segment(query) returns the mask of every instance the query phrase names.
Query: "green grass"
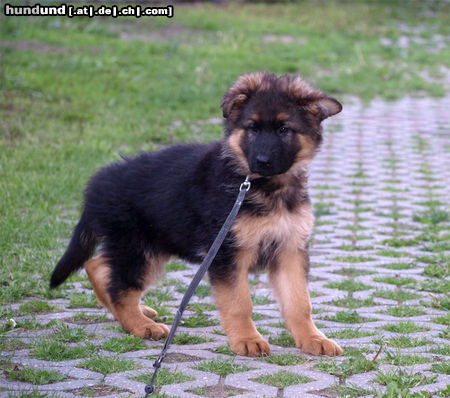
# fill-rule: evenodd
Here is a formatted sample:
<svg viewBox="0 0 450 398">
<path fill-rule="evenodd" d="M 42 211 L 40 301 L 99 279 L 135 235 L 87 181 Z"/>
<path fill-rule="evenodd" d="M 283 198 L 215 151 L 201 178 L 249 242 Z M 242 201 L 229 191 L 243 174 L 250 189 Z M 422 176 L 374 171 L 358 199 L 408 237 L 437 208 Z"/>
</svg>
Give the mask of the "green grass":
<svg viewBox="0 0 450 398">
<path fill-rule="evenodd" d="M 195 377 L 185 374 L 181 371 L 176 370 L 172 372 L 166 368 L 162 367 L 158 372 L 155 379 L 153 384 L 156 386 L 160 386 L 169 384 L 178 383 L 194 380 Z M 138 376 L 131 378 L 134 380 L 144 383 L 149 383 L 149 373 L 145 373 Z"/>
<path fill-rule="evenodd" d="M 48 329 L 54 326 L 56 322 L 51 321 L 46 324 L 40 323 L 36 318 L 33 317 L 29 318 L 24 318 L 18 319 L 12 320 L 10 319 L 4 322 L 0 328 L 0 334 L 7 331 L 14 329 L 20 329 L 28 331 L 37 330 Z M 14 321 L 16 324 L 14 325 Z"/>
<path fill-rule="evenodd" d="M 245 372 L 251 369 L 248 365 L 235 363 L 235 358 L 224 358 L 220 356 L 212 360 L 205 362 L 203 362 L 195 366 L 194 369 L 217 374 L 221 376 L 243 372 Z"/>
<path fill-rule="evenodd" d="M 399 302 L 403 302 L 407 300 L 410 300 L 419 298 L 422 297 L 418 294 L 408 290 L 398 289 L 376 289 L 372 294 L 373 296 L 388 299 L 394 300 Z"/>
<path fill-rule="evenodd" d="M 150 302 L 156 302 L 160 304 L 163 302 L 175 300 L 175 297 L 171 291 L 168 287 L 164 287 L 166 288 L 155 288 L 150 290 L 145 294 L 144 299 L 146 300 L 150 300 Z"/>
<path fill-rule="evenodd" d="M 20 339 L 14 338 L 9 338 L 2 336 L 0 336 L 0 351 L 13 351 L 30 348 L 31 344 L 24 341 Z"/>
<path fill-rule="evenodd" d="M 409 257 L 409 253 L 401 251 L 398 251 L 390 249 L 384 249 L 376 252 L 375 254 L 382 256 L 389 257 L 398 258 L 405 257 Z"/>
<path fill-rule="evenodd" d="M 189 305 L 188 303 L 187 309 L 191 310 L 195 312 L 201 313 L 207 311 L 212 311 L 216 310 L 216 306 L 214 304 L 206 303 L 190 303 Z"/>
<path fill-rule="evenodd" d="M 450 313 L 447 313 L 447 314 L 432 318 L 432 321 L 435 323 L 437 323 L 445 325 L 450 326 Z"/>
<path fill-rule="evenodd" d="M 181 326 L 194 328 L 197 327 L 201 327 L 214 326 L 219 324 L 220 322 L 216 319 L 211 319 L 211 317 L 206 314 L 200 313 L 195 313 L 195 314 L 189 317 L 183 318 L 182 317 Z"/>
<path fill-rule="evenodd" d="M 359 281 L 355 281 L 354 279 L 347 279 L 340 282 L 328 282 L 328 283 L 324 285 L 324 287 L 333 288 L 350 292 L 354 292 L 359 291 L 368 290 L 372 288 L 372 286 L 367 285 Z"/>
<path fill-rule="evenodd" d="M 321 319 L 328 320 L 337 322 L 350 323 L 359 323 L 366 322 L 375 321 L 378 319 L 372 318 L 368 318 L 360 316 L 357 311 L 353 311 L 347 310 L 349 311 L 340 311 L 338 312 L 334 315 L 324 317 Z"/>
<path fill-rule="evenodd" d="M 368 331 L 361 331 L 360 328 L 352 329 L 354 328 L 345 328 L 347 329 L 342 329 L 330 332 L 327 333 L 327 336 L 331 338 L 351 339 L 355 338 L 359 338 L 368 336 L 372 336 L 378 333 L 374 332 Z"/>
<path fill-rule="evenodd" d="M 295 341 L 293 337 L 287 332 L 283 331 L 278 334 L 278 335 L 274 337 L 274 336 L 269 337 L 269 343 L 285 347 L 295 347 Z"/>
<path fill-rule="evenodd" d="M 386 239 L 381 242 L 384 245 L 386 245 L 397 248 L 401 247 L 405 247 L 414 246 L 418 243 L 418 239 L 408 238 L 409 239 L 395 237 L 390 239 Z"/>
<path fill-rule="evenodd" d="M 180 345 L 193 344 L 199 344 L 214 341 L 214 338 L 204 337 L 187 333 L 178 333 L 174 336 L 172 344 L 176 344 Z"/>
<path fill-rule="evenodd" d="M 410 317 L 415 316 L 422 315 L 426 313 L 426 311 L 425 311 L 419 307 L 415 306 L 411 306 L 401 305 L 403 306 L 390 307 L 385 310 L 380 312 L 397 317 Z"/>
<path fill-rule="evenodd" d="M 419 364 L 427 363 L 432 361 L 433 359 L 429 357 L 417 354 L 401 354 L 399 349 L 396 351 L 390 351 L 388 350 L 384 352 L 384 357 L 380 360 L 385 363 L 397 366 L 409 366 Z"/>
<path fill-rule="evenodd" d="M 212 386 L 208 386 L 191 388 L 185 391 L 190 392 L 202 397 L 211 397 L 213 398 L 217 396 L 225 397 L 229 397 L 237 395 L 240 395 L 248 390 L 238 388 L 227 385 L 226 386 L 218 385 L 214 385 Z"/>
<path fill-rule="evenodd" d="M 450 262 L 446 264 L 430 264 L 426 266 L 423 272 L 423 275 L 431 277 L 441 278 L 445 278 L 449 276 L 450 274 Z"/>
<path fill-rule="evenodd" d="M 298 374 L 288 371 L 283 370 L 276 373 L 267 375 L 262 375 L 258 377 L 250 380 L 266 384 L 276 387 L 280 389 L 293 385 L 306 383 L 314 380 L 307 376 Z"/>
<path fill-rule="evenodd" d="M 129 335 L 121 337 L 113 337 L 103 342 L 102 348 L 106 350 L 118 353 L 122 353 L 126 352 L 139 350 L 148 349 L 148 346 L 143 342 L 141 338 L 135 336 Z"/>
<path fill-rule="evenodd" d="M 9 394 L 7 398 L 46 398 L 51 397 L 60 398 L 61 396 L 56 394 L 52 394 L 50 395 L 46 392 L 44 393 L 40 393 L 38 389 L 36 388 L 37 389 L 29 390 L 31 392 L 20 392 L 17 394 L 13 395 L 13 393 Z"/>
<path fill-rule="evenodd" d="M 51 337 L 56 340 L 66 343 L 75 342 L 79 342 L 87 340 L 96 336 L 93 334 L 88 334 L 84 328 L 72 328 L 61 322 L 59 322 L 55 331 Z"/>
<path fill-rule="evenodd" d="M 430 328 L 418 325 L 418 324 L 409 320 L 405 322 L 391 323 L 387 324 L 381 327 L 381 329 L 388 331 L 399 333 L 414 333 L 422 331 L 426 331 L 430 330 Z"/>
<path fill-rule="evenodd" d="M 388 385 L 394 383 L 401 388 L 409 388 L 413 387 L 421 381 L 423 377 L 423 373 L 415 373 L 411 370 L 409 371 L 399 368 L 386 371 L 379 370 L 376 377 L 373 381 L 383 385 Z M 433 382 L 437 378 L 437 374 L 426 378 L 422 384 L 428 384 Z"/>
<path fill-rule="evenodd" d="M 445 343 L 441 343 L 443 344 L 436 345 L 432 347 L 429 351 L 431 353 L 437 354 L 450 356 L 450 344 Z"/>
<path fill-rule="evenodd" d="M 107 322 L 109 321 L 106 314 L 87 314 L 84 312 L 78 312 L 69 318 L 66 318 L 65 321 L 72 323 L 86 325 L 84 324 L 89 324 Z"/>
<path fill-rule="evenodd" d="M 56 307 L 49 304 L 45 301 L 41 301 L 39 300 L 33 299 L 19 306 L 19 310 L 20 314 L 24 315 L 31 314 L 42 314 L 46 313 L 53 312 L 57 309 Z"/>
<path fill-rule="evenodd" d="M 425 338 L 420 337 L 412 338 L 407 335 L 402 335 L 384 339 L 375 339 L 373 342 L 376 344 L 382 344 L 384 343 L 390 346 L 397 348 L 405 348 L 418 347 L 429 344 L 431 341 Z"/>
<path fill-rule="evenodd" d="M 361 246 L 346 244 L 348 245 L 341 245 L 336 247 L 336 249 L 342 250 L 345 251 L 353 251 L 351 252 L 363 251 L 372 250 L 373 248 L 373 246 Z M 371 273 L 370 270 L 369 273 Z"/>
<path fill-rule="evenodd" d="M 71 292 L 68 296 L 68 297 L 70 301 L 69 308 L 80 308 L 84 307 L 91 308 L 101 308 L 101 306 L 98 302 L 96 297 L 94 293 L 78 292 Z"/>
<path fill-rule="evenodd" d="M 426 279 L 420 283 L 420 290 L 427 291 L 435 293 L 448 293 L 450 290 L 450 280 L 443 279 L 443 280 Z"/>
<path fill-rule="evenodd" d="M 373 306 L 376 304 L 375 303 L 372 297 L 365 299 L 357 299 L 349 296 L 345 296 L 347 297 L 336 299 L 327 303 L 327 304 L 336 306 L 341 307 L 345 307 L 351 309 L 352 309 L 369 306 Z"/>
<path fill-rule="evenodd" d="M 384 264 L 383 263 L 382 267 L 395 270 L 399 270 L 410 269 L 415 267 L 415 264 L 410 262 L 394 262 L 396 263 Z"/>
<path fill-rule="evenodd" d="M 338 397 L 343 397 L 347 398 L 358 397 L 367 395 L 371 395 L 373 392 L 369 390 L 359 387 L 355 384 L 345 385 L 336 384 L 331 387 L 327 390 L 330 390 L 338 394 Z"/>
<path fill-rule="evenodd" d="M 198 286 L 195 291 L 195 295 L 198 297 L 203 298 L 211 295 L 211 286 L 202 284 Z"/>
<path fill-rule="evenodd" d="M 183 262 L 179 261 L 172 261 L 168 264 L 167 264 L 165 268 L 166 272 L 181 271 L 187 270 L 188 269 L 186 265 Z"/>
<path fill-rule="evenodd" d="M 0 292 L 0 303 L 15 302 L 31 294 L 47 295 L 47 279 L 76 221 L 84 183 L 97 167 L 118 158 L 118 153 L 127 154 L 154 149 L 157 145 L 186 140 L 203 141 L 217 138 L 221 133 L 220 126 L 205 122 L 197 132 L 189 127 L 198 121 L 220 116 L 219 103 L 225 91 L 238 75 L 248 71 L 264 69 L 280 73 L 302 73 L 307 79 L 338 98 L 345 94 L 353 94 L 365 99 L 378 97 L 395 98 L 418 91 L 431 95 L 443 95 L 445 90 L 439 79 L 438 68 L 450 64 L 448 53 L 443 49 L 431 50 L 431 37 L 424 37 L 425 44 L 410 44 L 406 49 L 396 44 L 399 36 L 415 34 L 402 32 L 401 25 L 420 26 L 439 34 L 447 34 L 448 4 L 438 3 L 432 15 L 426 12 L 428 6 L 420 1 L 392 2 L 388 7 L 382 2 L 349 2 L 334 0 L 321 7 L 311 0 L 297 4 L 206 4 L 202 7 L 178 4 L 174 19 L 126 20 L 128 28 L 139 37 L 159 36 L 157 41 L 122 40 L 118 31 L 124 27 L 112 19 L 66 18 L 5 18 L 0 27 L 0 36 L 10 44 L 2 50 L 1 101 L 0 168 L 2 172 L 0 212 L 3 216 L 0 228 L 1 253 L 0 280 L 7 282 Z M 436 225 L 449 218 L 442 209 L 415 215 L 419 221 Z M 34 51 L 20 47 L 20 43 L 35 43 Z M 435 81 L 422 78 L 422 72 L 430 74 Z M 278 39 L 283 35 L 293 38 L 285 43 Z M 392 45 L 383 45 L 381 38 L 392 40 Z M 169 270 L 181 270 L 180 265 L 169 265 Z M 268 31 L 275 36 L 275 42 L 267 39 Z M 169 129 L 174 121 L 181 121 L 180 126 Z"/>
<path fill-rule="evenodd" d="M 348 358 L 340 362 L 339 362 L 334 359 L 320 359 L 318 363 L 313 367 L 319 370 L 332 374 L 344 379 L 353 374 L 365 372 L 367 368 L 372 361 L 371 359 L 366 359 L 362 353 L 357 351 L 352 351 Z M 371 369 L 376 369 L 378 366 L 378 360 L 376 360 L 371 364 Z"/>
<path fill-rule="evenodd" d="M 385 276 L 383 277 L 373 277 L 372 279 L 377 282 L 379 282 L 391 284 L 398 286 L 408 285 L 416 283 L 417 281 L 416 279 L 409 277 L 401 278 L 403 277 L 393 276 Z"/>
<path fill-rule="evenodd" d="M 113 373 L 126 371 L 129 370 L 139 369 L 141 366 L 137 364 L 132 360 L 128 360 L 117 356 L 110 357 L 98 356 L 93 357 L 79 363 L 77 366 L 83 368 L 91 370 L 105 375 Z"/>
<path fill-rule="evenodd" d="M 108 326 L 104 326 L 103 329 L 108 330 L 109 330 L 120 333 L 125 334 L 129 333 L 120 325 L 106 325 Z"/>
<path fill-rule="evenodd" d="M 251 297 L 252 299 L 253 305 L 264 305 L 268 304 L 273 303 L 273 300 L 269 298 L 269 295 L 261 296 L 252 295 Z"/>
<path fill-rule="evenodd" d="M 228 343 L 223 345 L 222 345 L 215 348 L 214 349 L 213 351 L 221 354 L 229 355 L 234 356 L 236 355 L 231 349 Z"/>
<path fill-rule="evenodd" d="M 46 338 L 35 341 L 34 347 L 31 351 L 30 356 L 35 358 L 48 360 L 49 361 L 59 361 L 75 359 L 88 357 L 97 351 L 99 349 L 92 344 L 88 343 L 84 345 L 70 346 L 63 342 Z"/>
<path fill-rule="evenodd" d="M 51 383 L 59 382 L 67 379 L 67 376 L 59 372 L 52 370 L 39 369 L 23 366 L 18 365 L 13 367 L 8 367 L 1 363 L 0 364 L 0 369 L 2 369 L 6 377 L 10 380 L 17 381 L 28 382 L 35 385 L 43 385 Z"/>
<path fill-rule="evenodd" d="M 450 384 L 446 384 L 448 385 L 444 388 L 436 392 L 436 395 L 439 397 L 446 397 L 450 396 Z"/>
<path fill-rule="evenodd" d="M 377 260 L 373 257 L 367 256 L 360 255 L 362 256 L 355 256 L 343 255 L 341 256 L 337 256 L 333 257 L 333 260 L 344 262 L 353 263 L 367 262 Z"/>
<path fill-rule="evenodd" d="M 442 373 L 448 375 L 450 374 L 450 364 L 447 360 L 446 362 L 436 363 L 434 363 L 431 367 L 431 371 Z"/>
<path fill-rule="evenodd" d="M 422 212 L 418 212 L 414 214 L 413 219 L 415 221 L 430 225 L 431 226 L 435 226 L 441 223 L 450 221 L 450 213 L 442 208 L 436 207 L 431 207 L 430 209 Z"/>
<path fill-rule="evenodd" d="M 370 270 L 360 269 L 353 267 L 344 267 L 339 270 L 334 272 L 335 273 L 346 276 L 350 277 L 354 277 L 364 275 L 372 274 L 375 272 Z"/>
<path fill-rule="evenodd" d="M 260 360 L 271 364 L 275 364 L 281 366 L 291 366 L 300 364 L 305 363 L 309 361 L 308 359 L 297 354 L 290 353 L 286 353 L 284 354 L 271 354 L 270 356 L 261 358 Z"/>
</svg>

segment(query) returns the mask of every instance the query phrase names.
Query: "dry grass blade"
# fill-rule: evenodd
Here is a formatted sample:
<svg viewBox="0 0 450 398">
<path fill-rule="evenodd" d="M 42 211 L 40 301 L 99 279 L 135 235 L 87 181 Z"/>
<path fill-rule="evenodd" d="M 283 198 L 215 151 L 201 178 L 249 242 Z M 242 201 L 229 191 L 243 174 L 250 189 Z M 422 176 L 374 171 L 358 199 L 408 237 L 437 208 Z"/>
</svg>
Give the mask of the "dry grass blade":
<svg viewBox="0 0 450 398">
<path fill-rule="evenodd" d="M 377 358 L 381 352 L 383 348 L 383 346 L 382 344 L 372 360 L 368 365 L 365 370 L 365 372 L 368 372 Z"/>
</svg>

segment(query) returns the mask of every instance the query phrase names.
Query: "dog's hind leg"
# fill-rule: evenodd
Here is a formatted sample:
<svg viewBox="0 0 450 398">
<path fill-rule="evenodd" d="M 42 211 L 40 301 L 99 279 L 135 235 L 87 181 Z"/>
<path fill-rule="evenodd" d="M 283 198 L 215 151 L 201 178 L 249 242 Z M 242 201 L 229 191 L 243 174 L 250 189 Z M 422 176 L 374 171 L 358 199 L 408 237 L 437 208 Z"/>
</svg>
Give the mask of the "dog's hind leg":
<svg viewBox="0 0 450 398">
<path fill-rule="evenodd" d="M 85 267 L 96 295 L 100 303 L 110 310 L 116 318 L 126 330 L 138 337 L 157 339 L 168 336 L 169 330 L 164 324 L 157 323 L 150 318 L 156 316 L 157 312 L 151 308 L 140 304 L 141 297 L 146 289 L 154 279 L 168 257 L 165 256 L 145 257 L 146 262 L 140 270 L 142 274 L 140 279 L 138 269 L 121 268 L 111 260 L 103 256 L 99 256 L 87 262 Z M 127 278 L 131 273 L 132 283 L 127 282 Z"/>
<path fill-rule="evenodd" d="M 255 254 L 253 250 L 240 250 L 236 257 L 236 274 L 232 275 L 229 279 L 221 279 L 211 278 L 213 288 L 214 298 L 220 313 L 222 326 L 228 337 L 230 342 L 230 347 L 232 351 L 240 355 L 255 356 L 270 355 L 270 347 L 268 343 L 256 329 L 255 325 L 252 319 L 252 304 L 248 282 L 248 272 L 250 265 L 254 258 Z"/>
<path fill-rule="evenodd" d="M 101 255 L 99 255 L 91 259 L 84 264 L 85 269 L 96 296 L 100 304 L 106 308 L 111 311 L 109 297 L 107 291 L 107 286 L 109 282 L 110 274 L 110 269 L 108 264 L 108 260 Z"/>
<path fill-rule="evenodd" d="M 296 346 L 301 349 L 305 353 L 316 355 L 325 354 L 323 355 L 334 356 L 342 354 L 342 350 L 336 342 L 326 337 L 315 325 L 311 315 L 311 303 L 307 285 L 308 255 L 306 251 L 300 250 L 291 250 L 285 249 L 280 252 L 277 265 L 269 270 L 269 277 L 280 305 L 281 312 L 286 322 L 286 327 L 292 334 L 295 340 Z"/>
</svg>

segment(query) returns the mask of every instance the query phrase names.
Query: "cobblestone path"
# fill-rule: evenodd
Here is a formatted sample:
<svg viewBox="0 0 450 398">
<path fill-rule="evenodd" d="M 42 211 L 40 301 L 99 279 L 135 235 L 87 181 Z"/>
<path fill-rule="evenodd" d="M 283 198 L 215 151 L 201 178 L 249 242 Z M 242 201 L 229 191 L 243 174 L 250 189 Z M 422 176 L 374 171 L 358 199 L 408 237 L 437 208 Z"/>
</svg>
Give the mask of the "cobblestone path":
<svg viewBox="0 0 450 398">
<path fill-rule="evenodd" d="M 293 340 L 286 332 L 264 274 L 251 279 L 254 304 L 254 319 L 262 334 L 269 339 L 273 352 L 269 358 L 253 359 L 232 355 L 218 323 L 218 316 L 209 294 L 209 287 L 206 282 L 197 291 L 157 381 L 160 396 L 169 397 L 227 396 L 258 397 L 318 397 L 377 396 L 400 396 L 402 389 L 410 390 L 408 397 L 449 396 L 449 269 L 450 249 L 449 216 L 450 178 L 449 97 L 440 99 L 405 99 L 391 103 L 373 101 L 368 107 L 356 101 L 345 104 L 344 112 L 326 125 L 325 142 L 311 169 L 310 189 L 316 216 L 315 232 L 311 240 L 311 261 L 310 286 L 315 320 L 322 331 L 345 347 L 345 355 L 337 358 L 321 358 L 304 355 L 293 346 Z M 36 299 L 3 308 L 4 319 L 13 318 L 17 325 L 10 330 L 3 323 L 0 336 L 0 396 L 142 396 L 155 355 L 159 353 L 162 343 L 148 340 L 142 341 L 126 334 L 112 317 L 97 305 L 85 275 L 81 274 L 59 292 L 60 298 L 47 301 Z M 172 261 L 159 289 L 147 293 L 146 302 L 160 311 L 160 319 L 170 322 L 184 291 L 195 271 L 195 267 Z M 412 395 L 427 390 L 430 394 Z"/>
</svg>

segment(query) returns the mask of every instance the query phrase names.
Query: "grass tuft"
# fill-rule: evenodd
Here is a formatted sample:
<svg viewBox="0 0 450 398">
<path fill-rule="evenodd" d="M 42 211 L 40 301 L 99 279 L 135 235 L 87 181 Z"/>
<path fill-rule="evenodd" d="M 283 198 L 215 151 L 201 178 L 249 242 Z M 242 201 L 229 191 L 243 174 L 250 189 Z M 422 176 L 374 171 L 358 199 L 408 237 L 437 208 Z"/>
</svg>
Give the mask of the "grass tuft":
<svg viewBox="0 0 450 398">
<path fill-rule="evenodd" d="M 276 387 L 280 389 L 293 385 L 307 383 L 314 380 L 307 376 L 298 374 L 288 371 L 283 370 L 276 373 L 267 375 L 262 375 L 258 377 L 250 380 L 269 385 Z"/>
</svg>

